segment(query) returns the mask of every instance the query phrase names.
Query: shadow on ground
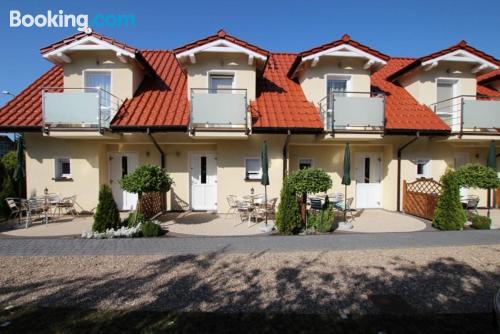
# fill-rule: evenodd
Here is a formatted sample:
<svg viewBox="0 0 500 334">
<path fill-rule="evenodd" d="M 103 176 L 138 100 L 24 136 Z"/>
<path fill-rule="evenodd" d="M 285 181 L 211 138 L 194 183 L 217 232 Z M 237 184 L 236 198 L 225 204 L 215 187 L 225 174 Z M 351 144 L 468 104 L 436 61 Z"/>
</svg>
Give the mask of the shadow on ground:
<svg viewBox="0 0 500 334">
<path fill-rule="evenodd" d="M 135 270 L 123 272 L 122 268 L 101 270 L 106 261 L 132 261 L 134 257 L 105 257 L 102 261 L 95 257 L 86 258 L 88 268 L 78 267 L 79 275 L 60 274 L 55 267 L 53 274 L 35 279 L 26 272 L 35 272 L 37 268 L 19 269 L 25 283 L 13 283 L 8 279 L 3 280 L 0 290 L 0 303 L 17 305 L 32 301 L 43 307 L 64 307 L 54 312 L 69 312 L 65 307 L 80 307 L 83 314 L 77 322 L 85 327 L 86 317 L 99 318 L 103 314 L 91 315 L 89 309 L 106 309 L 113 313 L 113 321 L 123 325 L 135 317 L 134 309 L 148 310 L 182 312 L 152 316 L 162 329 L 174 320 L 175 326 L 185 326 L 189 329 L 218 319 L 229 328 L 232 321 L 239 321 L 265 332 L 271 328 L 280 328 L 279 323 L 288 322 L 295 317 L 303 325 L 332 321 L 334 316 L 340 329 L 347 322 L 337 317 L 344 315 L 356 315 L 361 327 L 365 323 L 372 327 L 391 319 L 402 326 L 414 319 L 430 326 L 447 324 L 455 316 L 470 324 L 492 318 L 486 314 L 492 310 L 492 295 L 500 286 L 500 270 L 479 270 L 452 257 L 442 257 L 422 265 L 398 256 L 391 257 L 387 267 L 370 265 L 360 266 L 340 261 L 333 264 L 327 253 L 318 253 L 310 257 L 285 258 L 277 261 L 264 252 L 247 255 L 226 255 L 223 250 L 206 255 L 184 255 L 146 258 L 143 263 L 130 264 Z M 44 310 L 36 307 L 11 319 L 18 323 L 23 322 L 23 317 L 42 317 Z M 464 313 L 460 315 L 424 316 L 434 313 Z M 77 258 L 68 257 L 57 260 L 70 262 Z M 107 320 L 102 320 L 101 326 L 109 326 Z M 19 263 L 20 268 L 26 268 L 26 264 Z M 149 323 L 139 322 L 147 327 Z"/>
</svg>

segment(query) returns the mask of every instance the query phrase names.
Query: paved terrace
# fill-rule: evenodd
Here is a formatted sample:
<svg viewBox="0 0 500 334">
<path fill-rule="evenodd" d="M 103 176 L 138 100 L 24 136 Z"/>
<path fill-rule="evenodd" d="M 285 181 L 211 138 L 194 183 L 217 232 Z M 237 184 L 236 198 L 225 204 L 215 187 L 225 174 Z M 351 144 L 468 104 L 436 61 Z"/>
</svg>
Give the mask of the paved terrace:
<svg viewBox="0 0 500 334">
<path fill-rule="evenodd" d="M 334 251 L 381 249 L 396 249 L 434 247 L 485 245 L 500 245 L 500 230 L 469 230 L 471 231 L 427 232 L 392 233 L 376 234 L 340 234 L 305 236 L 262 236 L 240 237 L 210 237 L 160 238 L 114 239 L 104 240 L 37 238 L 0 238 L 0 256 L 70 256 L 87 255 L 91 256 L 100 255 L 154 255 L 177 254 L 204 254 L 213 252 L 232 253 L 279 252 Z"/>
</svg>

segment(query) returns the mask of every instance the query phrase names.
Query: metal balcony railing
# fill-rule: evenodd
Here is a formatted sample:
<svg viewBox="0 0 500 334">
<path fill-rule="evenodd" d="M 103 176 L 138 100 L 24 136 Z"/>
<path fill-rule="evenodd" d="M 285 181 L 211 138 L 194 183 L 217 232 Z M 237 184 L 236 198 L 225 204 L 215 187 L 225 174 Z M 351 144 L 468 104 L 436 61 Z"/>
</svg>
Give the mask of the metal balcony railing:
<svg viewBox="0 0 500 334">
<path fill-rule="evenodd" d="M 500 129 L 500 98 L 496 98 L 474 95 L 462 95 L 437 102 L 429 105 L 434 111 L 444 122 L 450 126 L 452 132 L 461 134 L 465 132 L 491 132 Z"/>
<path fill-rule="evenodd" d="M 42 90 L 42 107 L 43 127 L 45 131 L 49 131 L 54 128 L 63 129 L 94 129 L 100 132 L 110 127 L 110 123 L 113 118 L 122 104 L 122 100 L 110 93 L 98 87 L 44 87 Z"/>
<path fill-rule="evenodd" d="M 247 89 L 218 89 L 192 88 L 190 96 L 191 105 L 190 120 L 190 129 L 200 128 L 239 129 L 247 130 L 249 126 L 248 121 Z"/>
<path fill-rule="evenodd" d="M 319 101 L 319 107 L 325 130 L 335 132 L 383 132 L 385 125 L 385 96 L 383 93 L 365 92 L 356 92 L 347 91 L 343 92 L 333 92 Z"/>
</svg>

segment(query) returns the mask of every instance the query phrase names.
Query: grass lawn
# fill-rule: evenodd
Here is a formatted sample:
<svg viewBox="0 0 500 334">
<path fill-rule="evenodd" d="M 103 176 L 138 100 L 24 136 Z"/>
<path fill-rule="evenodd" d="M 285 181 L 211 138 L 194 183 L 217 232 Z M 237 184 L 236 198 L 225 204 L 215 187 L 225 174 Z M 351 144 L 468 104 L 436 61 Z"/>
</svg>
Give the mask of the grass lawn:
<svg viewBox="0 0 500 334">
<path fill-rule="evenodd" d="M 14 307 L 6 310 L 4 305 L 0 312 L 0 325 L 10 322 L 6 327 L 0 327 L 0 333 L 154 333 L 158 332 L 167 333 L 286 333 L 475 333 L 490 334 L 496 333 L 493 314 L 463 314 L 396 316 L 383 315 L 346 319 L 341 319 L 337 315 L 291 314 L 261 314 L 175 313 L 148 311 L 111 311 L 68 308 L 47 308 L 31 305 Z"/>
</svg>

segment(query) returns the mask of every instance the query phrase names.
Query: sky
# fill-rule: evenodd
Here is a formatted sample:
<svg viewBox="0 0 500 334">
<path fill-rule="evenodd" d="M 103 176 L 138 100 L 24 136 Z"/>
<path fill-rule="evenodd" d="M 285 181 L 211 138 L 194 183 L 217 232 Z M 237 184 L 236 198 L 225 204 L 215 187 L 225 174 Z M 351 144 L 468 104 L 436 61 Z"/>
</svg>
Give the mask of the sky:
<svg viewBox="0 0 500 334">
<path fill-rule="evenodd" d="M 62 9 L 65 14 L 87 14 L 91 18 L 99 15 L 134 15 L 136 22 L 135 27 L 100 27 L 96 31 L 138 48 L 159 49 L 171 49 L 212 34 L 222 28 L 230 34 L 271 51 L 299 52 L 339 38 L 346 32 L 353 39 L 392 56 L 421 56 L 447 47 L 464 39 L 471 45 L 500 59 L 500 28 L 499 24 L 500 0 L 476 0 L 472 2 L 460 0 L 413 0 L 343 1 L 331 0 L 263 0 L 199 1 L 195 0 L 173 1 L 128 0 L 110 1 L 71 1 L 1 0 L 0 5 L 0 39 L 1 43 L 0 62 L 0 91 L 6 90 L 17 94 L 53 65 L 40 55 L 39 49 L 70 35 L 77 33 L 76 28 L 10 27 L 10 10 L 18 10 L 23 15 L 47 14 L 48 9 L 55 13 Z M 0 94 L 0 107 L 12 97 Z"/>
</svg>

